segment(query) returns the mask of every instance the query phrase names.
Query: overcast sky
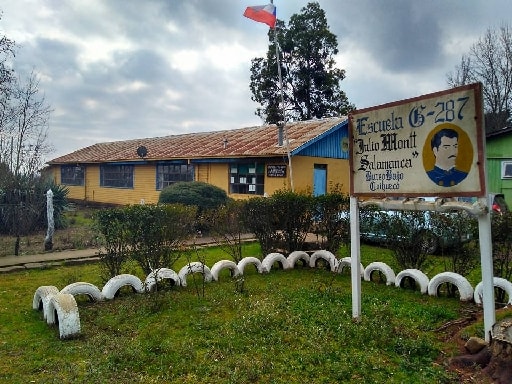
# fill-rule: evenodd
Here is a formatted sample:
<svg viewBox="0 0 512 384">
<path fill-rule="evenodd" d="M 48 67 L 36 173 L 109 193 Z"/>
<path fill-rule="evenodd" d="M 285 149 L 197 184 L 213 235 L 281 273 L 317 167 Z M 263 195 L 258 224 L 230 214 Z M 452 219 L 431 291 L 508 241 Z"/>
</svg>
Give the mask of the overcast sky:
<svg viewBox="0 0 512 384">
<path fill-rule="evenodd" d="M 2 0 L 1 6 L 0 33 L 19 44 L 14 66 L 17 72 L 26 78 L 33 69 L 40 77 L 40 88 L 52 110 L 48 137 L 55 149 L 48 160 L 95 143 L 176 134 L 247 127 L 263 123 L 254 113 L 257 105 L 252 102 L 249 87 L 251 58 L 265 56 L 268 49 L 267 26 L 242 17 L 246 6 L 265 5 L 268 1 L 240 0 Z M 351 103 L 363 108 L 446 89 L 446 75 L 458 65 L 462 55 L 489 29 L 512 23 L 512 0 L 320 0 L 319 5 L 324 9 L 331 32 L 337 36 L 339 45 L 338 66 L 346 70 L 346 78 L 341 84 Z M 274 0 L 278 18 L 288 23 L 290 16 L 299 13 L 308 0 Z"/>
</svg>

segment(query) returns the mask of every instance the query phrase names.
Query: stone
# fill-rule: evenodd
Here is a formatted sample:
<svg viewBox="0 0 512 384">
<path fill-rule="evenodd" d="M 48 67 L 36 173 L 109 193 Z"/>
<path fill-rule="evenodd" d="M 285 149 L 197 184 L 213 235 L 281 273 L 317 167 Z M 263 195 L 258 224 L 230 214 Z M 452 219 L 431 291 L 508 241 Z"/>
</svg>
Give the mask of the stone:
<svg viewBox="0 0 512 384">
<path fill-rule="evenodd" d="M 478 337 L 470 337 L 465 344 L 465 348 L 467 349 L 470 354 L 475 354 L 479 352 L 489 344 L 484 340 Z"/>
</svg>

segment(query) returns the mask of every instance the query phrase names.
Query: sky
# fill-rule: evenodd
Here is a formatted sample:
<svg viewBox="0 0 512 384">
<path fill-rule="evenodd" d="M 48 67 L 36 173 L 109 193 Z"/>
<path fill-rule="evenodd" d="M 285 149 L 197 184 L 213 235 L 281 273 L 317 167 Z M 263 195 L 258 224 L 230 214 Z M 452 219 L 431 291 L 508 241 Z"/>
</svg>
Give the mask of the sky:
<svg viewBox="0 0 512 384">
<path fill-rule="evenodd" d="M 252 101 L 249 88 L 251 59 L 265 57 L 268 50 L 268 26 L 241 16 L 247 6 L 268 4 L 254 0 L 3 0 L 0 4 L 0 34 L 16 42 L 17 52 L 13 65 L 18 75 L 26 79 L 33 70 L 40 80 L 39 87 L 51 109 L 48 140 L 55 149 L 45 159 L 49 160 L 95 143 L 257 126 L 263 123 L 254 113 L 258 105 Z M 498 28 L 503 24 L 512 25 L 512 0 L 319 0 L 320 7 L 325 11 L 330 31 L 337 36 L 339 49 L 336 64 L 347 72 L 341 84 L 350 102 L 359 109 L 447 89 L 447 73 L 454 71 L 461 59 L 487 30 Z M 278 18 L 288 23 L 291 16 L 300 13 L 307 0 L 274 0 Z"/>
</svg>

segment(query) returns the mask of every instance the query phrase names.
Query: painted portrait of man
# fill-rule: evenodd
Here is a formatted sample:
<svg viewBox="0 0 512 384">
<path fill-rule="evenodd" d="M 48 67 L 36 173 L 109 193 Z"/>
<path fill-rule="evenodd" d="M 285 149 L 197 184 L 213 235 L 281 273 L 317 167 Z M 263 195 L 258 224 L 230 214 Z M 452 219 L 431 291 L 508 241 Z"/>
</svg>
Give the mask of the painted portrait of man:
<svg viewBox="0 0 512 384">
<path fill-rule="evenodd" d="M 434 168 L 426 172 L 428 176 L 436 185 L 444 187 L 451 187 L 457 185 L 467 177 L 468 173 L 462 170 L 456 169 L 456 162 L 459 151 L 459 136 L 456 130 L 449 128 L 445 128 L 438 131 L 432 136 L 431 143 L 431 149 L 435 158 Z"/>
</svg>

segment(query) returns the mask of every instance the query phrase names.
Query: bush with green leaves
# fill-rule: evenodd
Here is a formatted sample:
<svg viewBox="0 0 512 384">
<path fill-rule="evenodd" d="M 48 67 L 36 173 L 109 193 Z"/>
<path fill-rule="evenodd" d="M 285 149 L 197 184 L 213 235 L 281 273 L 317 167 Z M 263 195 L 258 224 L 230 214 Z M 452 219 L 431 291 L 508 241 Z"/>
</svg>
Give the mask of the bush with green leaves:
<svg viewBox="0 0 512 384">
<path fill-rule="evenodd" d="M 261 197 L 257 197 L 247 200 L 244 206 L 243 219 L 248 230 L 255 235 L 259 242 L 264 255 L 273 252 L 280 251 L 286 253 L 290 253 L 297 250 L 302 250 L 304 247 L 306 236 L 312 230 L 313 218 L 313 199 L 310 194 L 293 192 L 286 190 L 279 190 L 270 197 L 266 198 Z"/>
<path fill-rule="evenodd" d="M 476 217 L 464 211 L 454 211 L 449 213 L 433 212 L 430 215 L 432 228 L 435 232 L 439 240 L 441 253 L 447 257 L 449 264 L 445 266 L 446 270 L 465 276 L 478 265 L 480 259 L 479 255 L 478 236 L 478 225 Z"/>
<path fill-rule="evenodd" d="M 223 189 L 207 183 L 195 181 L 191 182 L 177 182 L 166 187 L 160 192 L 159 203 L 174 204 L 180 204 L 190 206 L 196 206 L 199 214 L 208 209 L 214 209 L 226 204 L 229 199 L 226 193 Z"/>
<path fill-rule="evenodd" d="M 101 234 L 105 251 L 100 250 L 99 254 L 101 262 L 102 272 L 102 278 L 106 281 L 113 277 L 122 273 L 123 267 L 130 255 L 129 240 L 129 234 L 128 230 L 126 210 L 119 208 L 105 208 L 97 211 L 94 216 L 95 224 L 95 229 Z"/>
<path fill-rule="evenodd" d="M 104 239 L 107 252 L 102 258 L 103 264 L 111 277 L 119 273 L 124 262 L 129 258 L 135 260 L 146 274 L 163 267 L 170 268 L 180 256 L 180 249 L 185 241 L 193 236 L 196 213 L 196 208 L 179 204 L 160 204 L 156 205 L 135 205 L 118 208 L 113 208 L 99 211 L 96 217 L 98 228 Z"/>
<path fill-rule="evenodd" d="M 242 219 L 249 232 L 254 234 L 259 243 L 263 255 L 273 252 L 278 249 L 281 239 L 279 231 L 279 223 L 278 216 L 280 213 L 276 211 L 273 202 L 270 198 L 260 197 L 255 197 L 247 200 L 243 207 Z"/>
<path fill-rule="evenodd" d="M 160 204 L 156 205 L 134 205 L 125 208 L 129 237 L 129 245 L 131 249 L 131 257 L 138 262 L 144 272 L 148 274 L 153 270 L 165 267 L 171 268 L 180 255 L 178 251 L 185 241 L 193 236 L 196 213 L 196 208 L 179 204 Z"/>
<path fill-rule="evenodd" d="M 65 226 L 64 215 L 64 210 L 67 204 L 67 197 L 68 191 L 66 187 L 58 186 L 51 181 L 46 180 L 40 177 L 31 177 L 24 175 L 15 176 L 4 166 L 0 168 L 0 233 L 15 236 L 14 254 L 18 255 L 20 251 L 20 237 L 29 234 L 47 227 L 48 223 L 47 216 L 47 204 L 46 193 L 50 188 L 53 193 L 54 222 L 55 228 L 62 228 Z"/>
<path fill-rule="evenodd" d="M 245 201 L 241 200 L 230 200 L 227 204 L 214 209 L 205 211 L 201 217 L 201 225 L 207 229 L 208 233 L 214 240 L 222 250 L 232 257 L 237 264 L 242 258 L 242 235 L 248 232 L 243 217 Z"/>
<path fill-rule="evenodd" d="M 375 236 L 382 236 L 382 239 L 386 246 L 392 250 L 399 267 L 403 269 L 421 269 L 431 251 L 432 244 L 436 241 L 435 235 L 429 230 L 428 215 L 421 211 L 381 211 L 375 210 L 370 207 L 362 215 L 365 219 L 373 221 L 371 227 Z M 368 223 L 363 223 L 361 227 L 365 230 Z"/>
<path fill-rule="evenodd" d="M 495 275 L 508 280 L 512 280 L 512 212 L 508 211 L 500 214 L 492 214 L 492 244 L 494 268 Z"/>
<path fill-rule="evenodd" d="M 314 232 L 321 236 L 321 239 L 326 239 L 320 242 L 320 247 L 329 251 L 336 255 L 340 250 L 341 246 L 350 244 L 350 196 L 337 190 L 327 194 L 314 197 Z"/>
<path fill-rule="evenodd" d="M 281 248 L 287 253 L 299 250 L 303 250 L 307 234 L 311 231 L 313 223 L 313 198 L 310 194 L 298 192 L 294 192 L 287 190 L 279 190 L 270 197 L 270 202 L 277 215 L 277 224 L 279 232 L 281 235 Z"/>
</svg>

